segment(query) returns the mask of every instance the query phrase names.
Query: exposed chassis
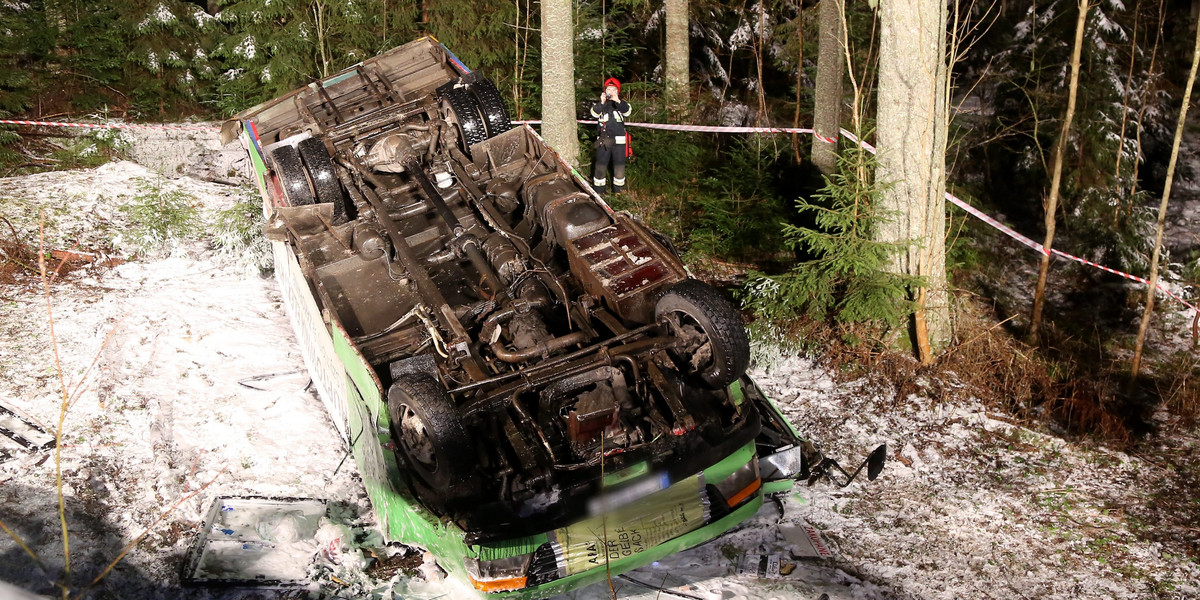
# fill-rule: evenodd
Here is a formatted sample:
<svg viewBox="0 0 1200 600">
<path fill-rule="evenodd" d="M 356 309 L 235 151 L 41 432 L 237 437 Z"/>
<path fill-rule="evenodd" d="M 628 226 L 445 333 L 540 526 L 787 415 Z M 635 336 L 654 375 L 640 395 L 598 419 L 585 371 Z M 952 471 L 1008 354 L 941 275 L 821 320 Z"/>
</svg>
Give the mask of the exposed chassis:
<svg viewBox="0 0 1200 600">
<path fill-rule="evenodd" d="M 689 277 L 675 254 L 632 216 L 615 212 L 527 126 L 512 128 L 496 87 L 467 69 L 434 39 L 423 38 L 239 115 L 225 126 L 226 139 L 240 134 L 258 173 L 281 285 L 313 378 L 356 457 L 386 534 L 432 548 L 483 591 L 546 595 L 596 578 L 597 541 L 580 533 L 597 514 L 646 533 L 646 547 L 615 556 L 621 570 L 712 537 L 746 518 L 762 501 L 757 449 L 811 448 L 744 374 L 750 352 L 739 312 L 714 289 Z"/>
</svg>

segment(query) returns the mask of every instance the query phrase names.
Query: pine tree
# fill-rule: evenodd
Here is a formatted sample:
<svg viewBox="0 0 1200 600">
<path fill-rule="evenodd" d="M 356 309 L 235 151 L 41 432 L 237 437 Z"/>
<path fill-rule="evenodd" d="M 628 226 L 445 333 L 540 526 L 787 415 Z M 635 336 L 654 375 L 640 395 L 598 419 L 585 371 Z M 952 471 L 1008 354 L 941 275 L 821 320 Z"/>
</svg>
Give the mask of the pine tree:
<svg viewBox="0 0 1200 600">
<path fill-rule="evenodd" d="M 208 56 L 211 48 L 212 18 L 195 4 L 174 0 L 132 0 L 116 4 L 118 21 L 127 29 L 123 32 L 126 40 L 125 61 L 126 85 L 135 106 L 143 114 L 156 114 L 159 118 L 164 117 L 169 107 L 179 101 L 195 101 L 200 91 L 200 80 L 210 78 L 213 73 Z"/>
<path fill-rule="evenodd" d="M 799 312 L 817 319 L 833 318 L 842 323 L 868 322 L 894 329 L 913 310 L 913 303 L 905 299 L 909 288 L 920 283 L 918 278 L 890 272 L 887 267 L 905 245 L 879 241 L 878 228 L 893 216 L 880 210 L 881 187 L 871 178 L 876 166 L 873 157 L 860 147 L 851 147 L 839 157 L 838 169 L 825 178 L 826 184 L 811 200 L 797 199 L 796 209 L 813 220 L 813 228 L 785 224 L 784 233 L 789 245 L 798 252 L 816 258 L 796 265 L 785 275 L 770 277 L 762 275 L 752 278 L 746 289 L 747 303 L 758 313 L 773 319 L 788 319 Z"/>
<path fill-rule="evenodd" d="M 1146 242 L 1151 225 L 1148 212 L 1140 208 L 1142 196 L 1134 196 L 1137 163 L 1144 158 L 1137 142 L 1139 134 L 1153 129 L 1166 134 L 1162 95 L 1149 92 L 1159 80 L 1149 69 L 1151 59 L 1147 44 L 1133 44 L 1133 22 L 1151 32 L 1157 20 L 1147 9 L 1140 17 L 1141 3 L 1104 0 L 1092 2 L 1082 41 L 1076 124 L 1067 140 L 1063 162 L 1060 215 L 1071 216 L 1071 251 L 1122 269 L 1144 270 L 1149 248 Z M 1069 61 L 1077 11 L 1075 0 L 1052 0 L 1025 8 L 1014 22 L 991 33 L 994 38 L 1007 34 L 994 58 L 1002 77 L 995 84 L 995 118 L 984 125 L 985 134 L 1004 141 L 990 145 L 995 168 L 1006 174 L 1008 196 L 999 199 L 1018 215 L 1040 216 L 1041 202 L 1052 172 L 1051 152 L 1065 111 Z M 1151 111 L 1140 110 L 1149 101 Z M 1125 114 L 1128 103 L 1134 115 Z"/>
<path fill-rule="evenodd" d="M 22 19 L 15 6 L 8 3 L 0 5 L 0 31 L 5 35 L 0 35 L 0 118 L 9 118 L 24 110 L 28 104 L 30 95 L 30 80 L 21 64 L 24 54 L 23 39 L 20 35 Z M 10 127 L 0 128 L 0 165 L 10 164 L 20 159 L 20 155 L 11 149 L 21 138 Z"/>
</svg>

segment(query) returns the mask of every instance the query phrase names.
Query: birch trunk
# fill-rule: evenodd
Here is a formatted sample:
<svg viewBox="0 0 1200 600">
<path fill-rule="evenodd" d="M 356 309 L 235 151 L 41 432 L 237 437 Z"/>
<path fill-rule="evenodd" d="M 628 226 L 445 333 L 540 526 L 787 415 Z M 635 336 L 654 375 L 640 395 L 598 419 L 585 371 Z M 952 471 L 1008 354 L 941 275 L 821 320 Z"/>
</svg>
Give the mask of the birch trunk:
<svg viewBox="0 0 1200 600">
<path fill-rule="evenodd" d="M 819 41 L 814 110 L 814 133 L 811 146 L 811 161 L 825 174 L 831 174 L 836 170 L 837 156 L 836 152 L 839 133 L 844 76 L 845 32 L 843 24 L 844 0 L 822 0 L 818 6 L 819 32 Z"/>
<path fill-rule="evenodd" d="M 878 100 L 878 160 L 877 179 L 884 187 L 879 203 L 883 220 L 876 235 L 880 241 L 899 245 L 892 266 L 894 272 L 923 278 L 925 287 L 911 292 L 917 306 L 913 317 L 914 341 L 922 362 L 926 364 L 948 344 L 951 332 L 950 310 L 945 275 L 945 155 L 948 115 L 946 45 L 947 7 L 943 0 L 881 0 L 880 7 L 881 37 Z"/>
<path fill-rule="evenodd" d="M 573 47 L 574 25 L 571 0 L 543 0 L 541 14 L 542 80 L 542 136 L 568 164 L 577 168 L 579 147 L 575 110 L 574 57 Z"/>
<path fill-rule="evenodd" d="M 668 107 L 674 110 L 679 110 L 687 106 L 689 99 L 689 86 L 690 76 L 689 59 L 690 55 L 689 42 L 689 0 L 665 0 L 665 29 L 666 43 L 665 56 L 665 90 Z"/>
<path fill-rule="evenodd" d="M 1035 293 L 1029 333 L 1031 340 L 1036 340 L 1039 332 L 1045 300 L 1045 289 L 1048 276 L 1050 254 L 1055 234 L 1057 205 L 1058 201 L 1065 147 L 1067 143 L 1076 105 L 1082 42 L 1090 0 L 1079 0 L 1079 11 L 1072 55 L 1068 95 L 1068 104 L 1059 137 L 1055 147 L 1051 185 L 1048 199 L 1045 208 L 1044 222 L 1046 234 L 1043 246 L 1044 250 L 1039 270 L 1039 276 Z"/>
<path fill-rule="evenodd" d="M 1200 59 L 1200 17 L 1196 24 L 1196 37 L 1191 68 L 1185 90 L 1168 166 L 1164 188 L 1159 210 L 1145 308 L 1139 327 L 1131 369 L 1132 378 L 1138 377 L 1144 346 L 1144 340 L 1152 314 L 1157 286 L 1158 271 L 1165 219 L 1181 142 L 1184 133 L 1186 118 Z"/>
</svg>

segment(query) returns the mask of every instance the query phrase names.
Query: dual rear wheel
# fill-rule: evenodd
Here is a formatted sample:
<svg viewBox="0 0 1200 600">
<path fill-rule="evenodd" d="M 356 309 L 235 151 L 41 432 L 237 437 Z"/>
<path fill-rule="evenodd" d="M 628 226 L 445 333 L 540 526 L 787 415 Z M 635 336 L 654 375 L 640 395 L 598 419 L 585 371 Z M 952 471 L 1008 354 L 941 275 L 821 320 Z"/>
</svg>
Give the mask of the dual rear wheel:
<svg viewBox="0 0 1200 600">
<path fill-rule="evenodd" d="M 334 211 L 334 220 L 340 222 L 344 220 L 346 205 L 344 191 L 338 179 L 332 159 L 323 141 L 317 138 L 307 138 L 294 145 L 283 145 L 271 151 L 270 155 L 275 173 L 279 180 L 288 204 L 292 206 L 305 206 L 313 204 L 332 203 Z"/>
</svg>

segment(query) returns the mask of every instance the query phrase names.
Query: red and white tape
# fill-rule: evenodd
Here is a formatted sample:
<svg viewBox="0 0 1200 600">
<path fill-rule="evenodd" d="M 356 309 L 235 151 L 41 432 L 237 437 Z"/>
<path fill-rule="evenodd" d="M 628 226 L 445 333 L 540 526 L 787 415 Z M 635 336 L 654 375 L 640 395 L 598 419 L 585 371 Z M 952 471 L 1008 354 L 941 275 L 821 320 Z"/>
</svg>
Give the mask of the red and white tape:
<svg viewBox="0 0 1200 600">
<path fill-rule="evenodd" d="M 948 192 L 944 195 L 948 201 L 1020 243 L 1042 254 L 1056 255 L 1145 285 L 1150 285 L 1146 279 L 1101 265 L 1056 249 L 1046 250 L 1043 245 L 1019 233 Z M 827 143 L 835 143 L 838 138 L 820 135 L 810 128 L 738 127 L 629 122 L 627 126 L 661 130 L 704 133 L 763 133 L 810 134 Z M 101 124 L 0 119 L 0 124 L 36 126 L 51 126 L 102 129 L 130 129 L 192 131 L 219 131 L 220 127 L 210 126 L 148 125 L 126 124 Z M 1158 290 L 1192 310 L 1200 313 L 1199 308 L 1174 293 L 1160 281 L 1156 286 Z M 872 153 L 876 153 L 875 147 L 843 129 L 841 135 Z M 512 123 L 534 125 L 541 124 L 540 120 L 520 120 Z M 580 124 L 596 124 L 591 120 L 578 120 Z"/>
<path fill-rule="evenodd" d="M 947 200 L 1017 241 L 1042 254 L 1056 255 L 1075 262 L 1098 269 L 1117 276 L 1149 286 L 1149 281 L 1141 277 L 1110 268 L 1080 257 L 1055 249 L 1046 250 L 1043 245 L 1029 238 L 1018 233 L 948 192 L 944 194 Z M 1159 281 L 1156 286 L 1159 291 L 1182 304 L 1193 311 L 1200 312 L 1200 308 L 1185 300 L 1171 291 L 1163 282 Z M 842 130 L 842 134 L 852 141 L 859 144 L 865 149 L 872 153 L 876 153 L 876 149 L 868 143 L 862 141 L 846 130 Z"/>
<path fill-rule="evenodd" d="M 0 124 L 15 125 L 67 127 L 97 129 L 132 129 L 155 130 L 198 131 L 219 131 L 220 127 L 210 126 L 150 125 L 126 124 L 102 124 L 71 122 L 38 121 L 24 120 L 8 120 L 0 119 Z"/>
<path fill-rule="evenodd" d="M 1144 278 L 1110 268 L 1056 249 L 1046 250 L 1043 245 L 1019 233 L 950 193 L 946 192 L 945 196 L 948 201 L 1020 243 L 1042 254 L 1056 255 L 1148 286 L 1149 282 Z M 835 143 L 837 138 L 829 138 L 816 134 L 812 129 L 802 128 L 774 128 L 703 126 L 629 122 L 627 126 L 676 131 L 708 133 L 809 133 L 828 143 Z M 1200 308 L 1190 303 L 1171 291 L 1163 282 L 1159 281 L 1156 287 L 1160 291 L 1193 311 L 1200 312 Z M 842 129 L 840 134 L 873 154 L 878 151 L 873 145 L 858 138 L 849 131 Z M 521 121 L 516 123 L 537 124 L 541 121 Z M 595 124 L 595 121 L 580 120 L 584 124 Z"/>
</svg>

